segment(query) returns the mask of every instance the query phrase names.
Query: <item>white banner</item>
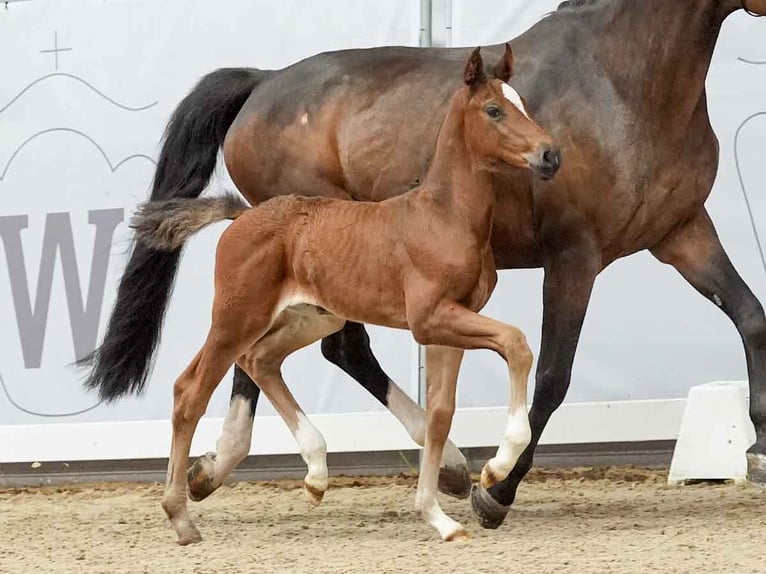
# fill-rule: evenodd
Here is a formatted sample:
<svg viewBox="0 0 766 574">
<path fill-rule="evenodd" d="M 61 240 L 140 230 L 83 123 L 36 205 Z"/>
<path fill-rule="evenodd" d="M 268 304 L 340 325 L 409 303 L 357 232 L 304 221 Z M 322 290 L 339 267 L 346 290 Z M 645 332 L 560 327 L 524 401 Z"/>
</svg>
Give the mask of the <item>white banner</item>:
<svg viewBox="0 0 766 574">
<path fill-rule="evenodd" d="M 147 197 L 163 128 L 173 109 L 201 76 L 219 67 L 246 66 L 276 69 L 321 51 L 382 45 L 419 45 L 420 0 L 248 1 L 209 2 L 184 0 L 80 0 L 54 1 L 32 0 L 0 8 L 0 221 L 0 383 L 0 425 L 40 424 L 48 422 L 168 419 L 171 411 L 172 383 L 203 342 L 209 323 L 214 248 L 224 223 L 199 234 L 186 249 L 154 370 L 144 397 L 74 415 L 95 405 L 96 398 L 82 390 L 79 375 L 67 365 L 93 347 L 108 318 L 127 245 L 127 220 L 137 203 Z M 317 345 L 290 359 L 284 376 L 307 412 L 377 411 L 378 402 L 321 357 Z M 418 382 L 411 375 L 409 333 L 372 329 L 373 345 L 384 367 L 415 396 Z M 232 382 L 228 376 L 214 397 L 208 415 L 224 415 Z M 264 399 L 258 413 L 273 413 Z M 210 190 L 220 190 L 220 180 Z"/>
</svg>

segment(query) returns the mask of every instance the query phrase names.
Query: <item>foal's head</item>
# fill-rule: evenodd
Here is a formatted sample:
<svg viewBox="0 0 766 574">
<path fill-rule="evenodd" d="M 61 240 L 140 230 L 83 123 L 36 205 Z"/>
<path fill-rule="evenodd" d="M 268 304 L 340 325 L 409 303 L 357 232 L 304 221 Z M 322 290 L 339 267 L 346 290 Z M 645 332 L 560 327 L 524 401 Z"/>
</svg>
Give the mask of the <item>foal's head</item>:
<svg viewBox="0 0 766 574">
<path fill-rule="evenodd" d="M 507 43 L 504 56 L 494 69 L 494 78 L 489 78 L 485 75 L 479 47 L 475 49 L 466 63 L 464 74 L 464 121 L 466 142 L 471 153 L 482 166 L 488 169 L 497 170 L 504 164 L 519 168 L 529 168 L 543 179 L 550 179 L 555 175 L 561 165 L 561 154 L 553 144 L 552 137 L 530 117 L 523 100 L 515 90 L 507 83 L 513 72 L 513 51 Z"/>
</svg>

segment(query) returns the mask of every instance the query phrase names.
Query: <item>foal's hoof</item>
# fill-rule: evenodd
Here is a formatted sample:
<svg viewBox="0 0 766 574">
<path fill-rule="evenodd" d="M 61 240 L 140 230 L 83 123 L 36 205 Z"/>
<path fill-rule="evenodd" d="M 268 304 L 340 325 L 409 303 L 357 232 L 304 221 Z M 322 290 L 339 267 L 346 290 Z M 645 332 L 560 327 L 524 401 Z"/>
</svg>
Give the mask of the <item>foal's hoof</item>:
<svg viewBox="0 0 766 574">
<path fill-rule="evenodd" d="M 214 483 L 214 473 L 215 467 L 214 463 L 217 453 L 209 452 L 196 460 L 187 472 L 187 489 L 189 498 L 194 501 L 198 502 L 206 498 L 218 488 Z"/>
<path fill-rule="evenodd" d="M 196 527 L 192 526 L 183 531 L 178 533 L 177 544 L 181 546 L 184 546 L 200 542 L 202 540 L 202 536 Z"/>
<path fill-rule="evenodd" d="M 748 452 L 746 455 L 748 468 L 747 473 L 748 481 L 760 487 L 766 487 L 766 455 Z"/>
<path fill-rule="evenodd" d="M 485 490 L 490 488 L 503 479 L 499 477 L 493 472 L 489 463 L 487 463 L 483 468 L 481 473 L 480 484 Z"/>
<path fill-rule="evenodd" d="M 465 529 L 462 526 L 454 532 L 447 535 L 444 539 L 445 542 L 468 542 L 472 539 Z"/>
<path fill-rule="evenodd" d="M 463 465 L 459 466 L 447 466 L 440 468 L 438 482 L 438 488 L 440 492 L 455 498 L 464 499 L 470 495 L 472 484 L 469 472 L 467 466 Z"/>
<path fill-rule="evenodd" d="M 306 482 L 304 482 L 304 490 L 307 499 L 309 503 L 315 506 L 319 505 L 323 499 L 324 493 L 325 495 L 325 490 L 320 489 L 313 486 Z"/>
<path fill-rule="evenodd" d="M 511 506 L 504 506 L 494 500 L 486 489 L 480 485 L 473 485 L 471 492 L 471 503 L 474 513 L 482 527 L 488 529 L 497 529 L 503 522 Z"/>
</svg>

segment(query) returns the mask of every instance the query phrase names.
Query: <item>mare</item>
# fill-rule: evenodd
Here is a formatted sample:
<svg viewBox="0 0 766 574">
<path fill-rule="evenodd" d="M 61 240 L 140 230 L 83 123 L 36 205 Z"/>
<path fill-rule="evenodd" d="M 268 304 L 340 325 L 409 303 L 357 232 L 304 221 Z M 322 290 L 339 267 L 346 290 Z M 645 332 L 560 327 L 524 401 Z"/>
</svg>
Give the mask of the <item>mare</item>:
<svg viewBox="0 0 766 574">
<path fill-rule="evenodd" d="M 551 139 L 528 115 L 518 94 L 506 83 L 512 71 L 512 50 L 508 47 L 494 79 L 487 79 L 478 47 L 466 62 L 462 85 L 451 98 L 424 183 L 408 193 L 380 202 L 353 202 L 329 198 L 280 196 L 253 208 L 234 196 L 201 200 L 179 199 L 146 202 L 133 220 L 137 241 L 157 250 L 179 250 L 190 236 L 205 225 L 228 218 L 234 220 L 218 241 L 212 323 L 204 345 L 175 383 L 172 445 L 163 505 L 182 545 L 202 539 L 188 514 L 186 489 L 189 451 L 195 428 L 219 382 L 234 362 L 256 381 L 294 434 L 309 469 L 304 485 L 308 495 L 319 502 L 327 487 L 326 446 L 287 388 L 279 370 L 284 359 L 294 351 L 340 330 L 348 320 L 410 330 L 418 342 L 429 347 L 442 365 L 458 365 L 465 349 L 492 349 L 507 361 L 511 386 L 509 418 L 503 442 L 481 474 L 485 488 L 506 477 L 531 438 L 525 392 L 533 358 L 522 331 L 476 313 L 487 303 L 497 279 L 490 243 L 495 197 L 493 172 L 526 167 L 546 180 L 554 176 L 560 163 Z M 446 541 L 466 536 L 465 529 L 442 511 L 436 497 L 439 465 L 455 407 L 456 378 L 440 377 L 438 366 L 429 372 L 426 440 L 415 507 Z"/>
<path fill-rule="evenodd" d="M 550 416 L 565 398 L 580 333 L 596 276 L 614 260 L 647 249 L 660 261 L 673 266 L 690 285 L 726 313 L 742 337 L 750 386 L 750 413 L 757 439 L 747 453 L 750 481 L 766 484 L 766 318 L 761 305 L 730 262 L 704 205 L 713 185 L 718 165 L 718 142 L 709 122 L 705 79 L 721 28 L 727 17 L 742 8 L 755 15 L 766 15 L 766 0 L 570 0 L 511 42 L 516 56 L 514 84 L 537 121 L 557 140 L 567 161 L 554 181 L 545 183 L 520 172 L 497 175 L 492 247 L 498 269 L 544 268 L 542 339 L 530 416 L 532 440 L 507 478 L 487 490 L 479 485 L 472 492 L 472 506 L 484 527 L 499 527 L 514 500 L 519 483 L 532 465 L 534 449 Z M 223 145 L 226 165 L 239 190 L 252 204 L 295 191 L 338 198 L 377 201 L 400 194 L 421 182 L 432 160 L 434 141 L 469 50 L 388 47 L 319 54 L 281 70 L 221 69 L 205 77 L 178 106 L 168 126 L 151 194 L 152 200 L 199 197 L 213 172 L 219 147 Z M 143 388 L 180 255 L 136 245 L 122 278 L 115 307 L 88 381 L 108 400 Z M 348 373 L 401 420 L 415 441 L 423 445 L 425 414 L 385 374 L 371 352 L 364 326 L 348 321 L 342 330 L 322 340 L 323 355 Z M 216 455 L 206 455 L 191 471 L 212 473 L 209 481 L 190 481 L 215 489 L 248 452 L 258 389 L 243 370 L 235 368 L 232 402 Z M 447 442 L 439 488 L 460 495 L 467 494 L 470 484 L 461 453 Z M 485 53 L 500 60 L 503 46 L 485 48 Z"/>
</svg>

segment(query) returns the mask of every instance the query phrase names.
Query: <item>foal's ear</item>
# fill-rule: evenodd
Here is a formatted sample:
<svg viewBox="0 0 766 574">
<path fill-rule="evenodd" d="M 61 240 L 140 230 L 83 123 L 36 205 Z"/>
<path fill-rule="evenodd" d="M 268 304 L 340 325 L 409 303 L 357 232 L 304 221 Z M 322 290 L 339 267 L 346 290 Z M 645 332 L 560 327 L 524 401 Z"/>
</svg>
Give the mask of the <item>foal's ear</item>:
<svg viewBox="0 0 766 574">
<path fill-rule="evenodd" d="M 505 43 L 505 51 L 503 56 L 500 61 L 496 64 L 493 71 L 495 78 L 507 83 L 510 78 L 513 74 L 514 62 L 514 56 L 513 51 L 509 43 Z"/>
<path fill-rule="evenodd" d="M 464 83 L 473 88 L 486 80 L 483 69 L 483 62 L 480 53 L 480 47 L 476 47 L 471 54 L 466 64 L 464 74 Z"/>
</svg>

